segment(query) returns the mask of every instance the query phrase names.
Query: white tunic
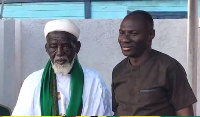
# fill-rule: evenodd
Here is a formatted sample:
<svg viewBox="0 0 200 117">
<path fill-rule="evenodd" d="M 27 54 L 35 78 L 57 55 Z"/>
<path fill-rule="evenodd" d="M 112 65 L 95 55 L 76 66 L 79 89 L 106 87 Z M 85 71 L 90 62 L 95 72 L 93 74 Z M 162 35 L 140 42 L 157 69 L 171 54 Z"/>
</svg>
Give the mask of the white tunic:
<svg viewBox="0 0 200 117">
<path fill-rule="evenodd" d="M 99 75 L 99 74 L 92 70 L 85 68 L 83 68 L 84 74 L 84 80 L 83 97 L 82 95 L 83 102 L 83 106 L 81 116 L 112 116 L 113 114 L 111 104 L 111 96 L 104 82 L 100 76 Z M 12 116 L 41 116 L 40 102 L 40 98 L 41 80 L 43 72 L 43 69 L 33 73 L 30 75 L 25 79 L 20 91 L 17 103 L 12 114 Z M 57 75 L 57 91 L 61 93 L 61 100 L 58 101 L 59 105 L 59 110 L 61 114 L 61 112 L 65 108 L 67 109 L 69 102 L 71 92 L 70 91 L 70 75 L 67 76 Z M 64 102 L 63 100 L 62 96 L 63 98 L 64 96 Z"/>
</svg>

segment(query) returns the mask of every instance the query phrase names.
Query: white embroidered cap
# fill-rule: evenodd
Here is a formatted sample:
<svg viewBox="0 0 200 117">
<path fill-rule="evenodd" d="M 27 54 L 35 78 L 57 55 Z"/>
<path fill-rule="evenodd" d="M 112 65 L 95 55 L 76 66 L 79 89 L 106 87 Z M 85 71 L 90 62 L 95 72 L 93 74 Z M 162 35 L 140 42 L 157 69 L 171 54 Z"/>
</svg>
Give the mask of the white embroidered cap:
<svg viewBox="0 0 200 117">
<path fill-rule="evenodd" d="M 76 24 L 69 20 L 65 19 L 60 19 L 62 20 L 54 20 L 47 22 L 44 28 L 44 32 L 45 38 L 48 34 L 49 33 L 55 31 L 65 31 L 74 35 L 78 39 L 80 34 L 80 30 Z"/>
</svg>

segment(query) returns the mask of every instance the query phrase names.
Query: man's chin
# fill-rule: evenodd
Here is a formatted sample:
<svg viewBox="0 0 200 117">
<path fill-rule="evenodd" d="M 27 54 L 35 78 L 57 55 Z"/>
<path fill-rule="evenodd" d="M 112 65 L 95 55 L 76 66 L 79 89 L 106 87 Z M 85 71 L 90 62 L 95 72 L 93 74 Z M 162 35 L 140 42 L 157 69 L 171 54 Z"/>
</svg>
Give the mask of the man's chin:
<svg viewBox="0 0 200 117">
<path fill-rule="evenodd" d="M 66 76 L 70 71 L 73 65 L 74 64 L 66 63 L 62 64 L 54 63 L 52 66 L 54 70 L 55 74 L 61 74 Z"/>
<path fill-rule="evenodd" d="M 122 50 L 123 55 L 129 57 L 133 54 L 131 52 L 123 51 Z"/>
<path fill-rule="evenodd" d="M 135 58 L 139 57 L 141 54 L 131 53 L 127 53 L 123 52 L 123 55 L 128 57 Z"/>
</svg>

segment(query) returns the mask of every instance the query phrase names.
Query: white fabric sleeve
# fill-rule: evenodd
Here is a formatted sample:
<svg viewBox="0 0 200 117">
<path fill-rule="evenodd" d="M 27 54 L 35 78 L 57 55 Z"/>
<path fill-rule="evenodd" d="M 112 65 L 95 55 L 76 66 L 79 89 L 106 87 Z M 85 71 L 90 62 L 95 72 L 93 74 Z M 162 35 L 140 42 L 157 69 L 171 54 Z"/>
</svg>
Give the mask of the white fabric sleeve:
<svg viewBox="0 0 200 117">
<path fill-rule="evenodd" d="M 100 79 L 101 85 L 100 85 L 102 89 L 102 92 L 100 104 L 100 108 L 103 108 L 104 112 L 102 113 L 103 115 L 101 116 L 113 116 L 114 113 L 112 111 L 112 98 L 110 93 L 105 83 L 102 78 L 98 75 L 99 79 Z"/>
<path fill-rule="evenodd" d="M 12 116 L 33 116 L 33 101 L 34 91 L 33 84 L 28 78 L 26 79 L 25 79 L 20 91 L 16 105 L 13 111 Z"/>
<path fill-rule="evenodd" d="M 86 105 L 89 105 L 84 107 L 86 108 L 84 108 L 86 113 L 82 113 L 83 115 L 92 116 L 111 116 L 113 115 L 112 108 L 111 99 L 111 95 L 109 91 L 106 86 L 106 85 L 103 80 L 100 76 L 101 75 L 96 75 L 96 77 L 92 84 L 91 88 L 90 89 L 90 95 L 87 97 L 90 98 Z"/>
</svg>

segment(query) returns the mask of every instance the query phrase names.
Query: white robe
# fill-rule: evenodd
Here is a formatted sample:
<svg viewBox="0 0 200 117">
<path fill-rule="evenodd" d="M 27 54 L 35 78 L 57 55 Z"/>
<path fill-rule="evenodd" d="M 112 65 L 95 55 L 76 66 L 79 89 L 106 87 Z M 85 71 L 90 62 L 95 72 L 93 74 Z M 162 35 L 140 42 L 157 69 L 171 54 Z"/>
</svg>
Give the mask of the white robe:
<svg viewBox="0 0 200 117">
<path fill-rule="evenodd" d="M 111 97 L 110 93 L 101 77 L 100 78 L 99 74 L 92 70 L 85 68 L 83 68 L 84 74 L 84 80 L 83 97 L 82 95 L 83 102 L 83 106 L 81 116 L 111 116 L 113 115 L 111 101 Z M 12 116 L 41 116 L 40 102 L 40 98 L 41 80 L 43 72 L 43 69 L 33 73 L 30 75 L 25 79 L 20 91 L 17 103 L 12 114 Z M 66 109 L 70 98 L 71 91 L 70 93 L 70 75 L 64 77 L 60 75 L 57 75 L 57 88 L 59 92 L 62 92 L 62 94 L 65 98 L 66 105 Z M 60 106 L 62 102 L 59 102 L 59 108 L 60 112 L 62 110 Z"/>
</svg>

